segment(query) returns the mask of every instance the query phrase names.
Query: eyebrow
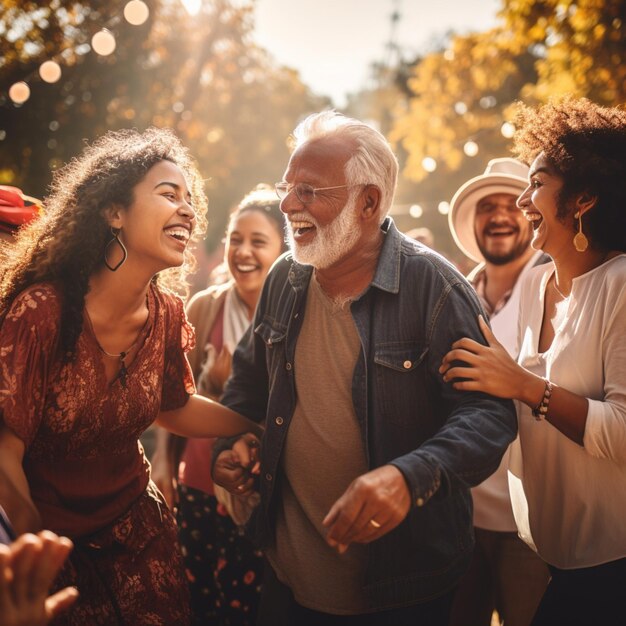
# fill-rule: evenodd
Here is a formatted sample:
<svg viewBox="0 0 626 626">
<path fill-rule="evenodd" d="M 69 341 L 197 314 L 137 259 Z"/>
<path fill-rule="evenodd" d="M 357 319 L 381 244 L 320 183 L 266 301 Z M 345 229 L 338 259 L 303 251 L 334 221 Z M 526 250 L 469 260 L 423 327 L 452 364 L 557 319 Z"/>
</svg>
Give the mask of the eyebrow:
<svg viewBox="0 0 626 626">
<path fill-rule="evenodd" d="M 541 167 L 533 171 L 529 172 L 529 178 L 539 173 L 545 173 L 549 175 L 550 175 L 550 170 L 546 167 Z"/>
<path fill-rule="evenodd" d="M 172 187 L 177 191 L 181 191 L 181 186 L 178 184 L 173 182 L 167 181 L 162 181 L 155 185 L 154 189 L 156 189 L 161 186 L 164 185 L 168 185 Z M 188 190 L 187 194 L 187 198 L 191 198 L 191 194 Z"/>
<path fill-rule="evenodd" d="M 268 235 L 265 233 L 260 231 L 256 231 L 252 233 L 251 232 L 251 236 L 259 236 L 261 237 L 268 238 Z M 241 232 L 237 230 L 233 230 L 232 232 L 231 230 L 230 236 L 235 235 L 233 234 L 241 235 Z"/>
</svg>

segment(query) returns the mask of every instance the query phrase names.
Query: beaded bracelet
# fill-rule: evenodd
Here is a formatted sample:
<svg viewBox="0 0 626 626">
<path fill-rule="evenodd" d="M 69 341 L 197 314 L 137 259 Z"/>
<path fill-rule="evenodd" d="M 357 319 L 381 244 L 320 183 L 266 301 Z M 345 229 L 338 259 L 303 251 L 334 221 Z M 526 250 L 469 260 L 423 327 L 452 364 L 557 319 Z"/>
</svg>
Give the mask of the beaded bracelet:
<svg viewBox="0 0 626 626">
<path fill-rule="evenodd" d="M 553 387 L 552 383 L 549 380 L 545 379 L 545 387 L 544 391 L 543 396 L 540 402 L 536 407 L 532 409 L 532 414 L 538 422 L 544 420 L 547 414 L 551 396 L 552 395 Z"/>
</svg>

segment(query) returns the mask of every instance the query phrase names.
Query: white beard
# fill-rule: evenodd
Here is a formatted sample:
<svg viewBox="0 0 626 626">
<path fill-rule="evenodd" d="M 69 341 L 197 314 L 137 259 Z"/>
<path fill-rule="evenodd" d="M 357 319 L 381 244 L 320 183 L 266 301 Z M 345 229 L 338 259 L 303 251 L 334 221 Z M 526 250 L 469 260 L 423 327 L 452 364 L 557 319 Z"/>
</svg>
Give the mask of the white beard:
<svg viewBox="0 0 626 626">
<path fill-rule="evenodd" d="M 298 263 L 311 265 L 317 269 L 326 269 L 353 250 L 360 236 L 358 219 L 355 210 L 356 198 L 347 203 L 342 210 L 332 222 L 323 227 L 318 224 L 309 213 L 302 213 L 297 216 L 314 224 L 316 230 L 315 237 L 312 242 L 304 245 L 300 244 L 295 240 L 291 223 L 287 219 L 287 234 L 288 242 L 294 258 Z"/>
</svg>

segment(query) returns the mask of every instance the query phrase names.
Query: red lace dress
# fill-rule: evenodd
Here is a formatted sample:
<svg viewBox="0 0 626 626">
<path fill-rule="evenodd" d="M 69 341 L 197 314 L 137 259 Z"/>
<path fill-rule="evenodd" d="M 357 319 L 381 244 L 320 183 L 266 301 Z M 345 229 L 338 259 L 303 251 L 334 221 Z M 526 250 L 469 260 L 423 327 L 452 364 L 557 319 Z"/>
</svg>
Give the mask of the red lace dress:
<svg viewBox="0 0 626 626">
<path fill-rule="evenodd" d="M 59 292 L 49 283 L 30 286 L 16 298 L 0 329 L 0 419 L 25 442 L 24 468 L 34 502 L 42 516 L 43 527 L 72 538 L 76 545 L 55 586 L 75 585 L 81 594 L 77 605 L 54 624 L 142 624 L 183 625 L 189 622 L 188 593 L 178 550 L 175 523 L 161 495 L 150 481 L 149 465 L 137 439 L 154 420 L 159 411 L 182 407 L 196 388 L 185 353 L 193 346 L 194 334 L 186 319 L 181 299 L 150 286 L 148 298 L 149 318 L 143 343 L 128 369 L 125 383 L 119 378 L 110 383 L 106 380 L 102 356 L 88 322 L 77 341 L 75 362 L 63 364 L 57 354 L 61 309 Z"/>
</svg>

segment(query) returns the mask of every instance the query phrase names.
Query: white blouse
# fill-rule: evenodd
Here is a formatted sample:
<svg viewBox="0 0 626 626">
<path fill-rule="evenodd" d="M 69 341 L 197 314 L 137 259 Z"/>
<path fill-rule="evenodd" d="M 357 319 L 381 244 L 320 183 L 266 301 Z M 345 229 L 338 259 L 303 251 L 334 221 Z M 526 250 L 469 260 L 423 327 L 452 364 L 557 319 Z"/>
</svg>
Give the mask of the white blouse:
<svg viewBox="0 0 626 626">
<path fill-rule="evenodd" d="M 534 268 L 523 284 L 519 323 L 521 347 L 518 362 L 529 370 L 572 392 L 586 397 L 589 402 L 583 447 L 579 446 L 546 421 L 536 421 L 527 405 L 517 401 L 519 437 L 513 445 L 509 473 L 509 483 L 514 514 L 520 535 L 548 563 L 563 569 L 589 567 L 626 557 L 626 255 L 622 254 L 574 279 L 570 296 L 563 304 L 562 316 L 550 348 L 544 353 L 538 352 L 546 286 L 554 271 L 553 262 Z"/>
</svg>

